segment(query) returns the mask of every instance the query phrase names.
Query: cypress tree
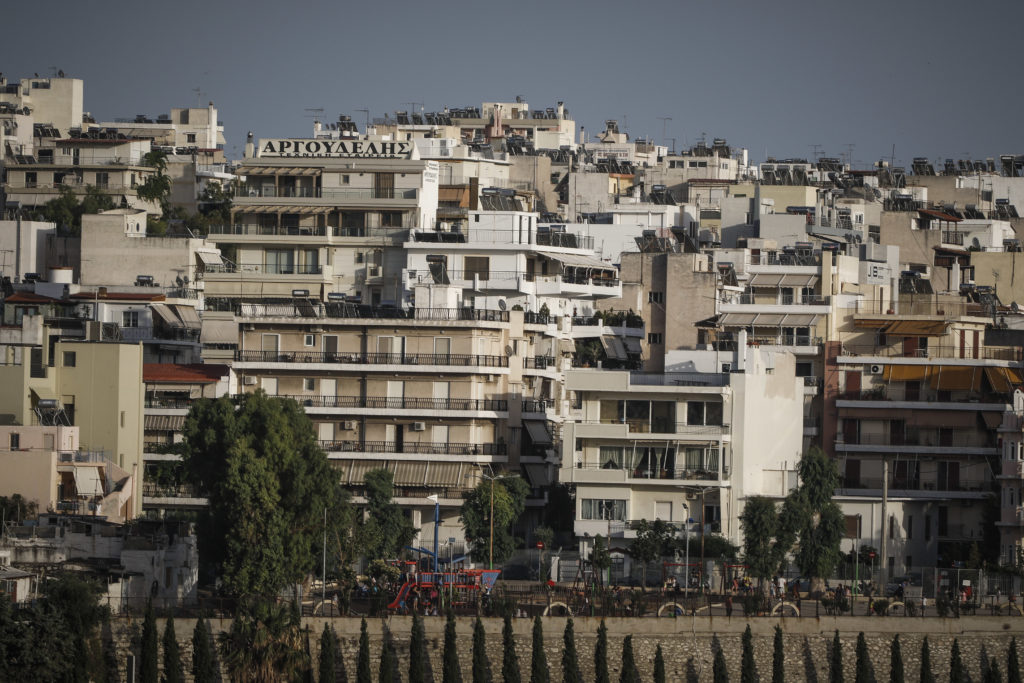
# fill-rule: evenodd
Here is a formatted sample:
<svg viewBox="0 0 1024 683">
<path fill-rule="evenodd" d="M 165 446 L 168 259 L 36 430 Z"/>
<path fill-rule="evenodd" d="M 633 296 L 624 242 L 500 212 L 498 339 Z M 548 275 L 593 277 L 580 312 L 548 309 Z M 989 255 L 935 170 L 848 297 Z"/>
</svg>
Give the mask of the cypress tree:
<svg viewBox="0 0 1024 683">
<path fill-rule="evenodd" d="M 482 621 L 478 615 L 474 625 L 473 638 L 473 660 L 472 677 L 473 683 L 489 683 L 490 679 L 488 669 L 488 662 L 486 650 L 486 636 Z"/>
<path fill-rule="evenodd" d="M 175 631 L 173 615 L 170 615 L 166 622 L 163 637 L 163 646 L 164 654 L 163 661 L 164 675 L 163 679 L 164 683 L 184 683 L 184 674 L 180 656 L 179 646 L 177 640 Z"/>
<path fill-rule="evenodd" d="M 890 668 L 890 683 L 902 683 L 904 680 L 904 670 L 901 647 L 898 634 L 893 639 L 891 645 Z"/>
<path fill-rule="evenodd" d="M 994 656 L 990 658 L 988 668 L 984 675 L 983 679 L 984 683 L 1002 683 L 1002 678 L 998 662 Z"/>
<path fill-rule="evenodd" d="M 856 683 L 871 683 L 872 679 L 870 668 L 870 661 L 865 637 L 863 632 L 859 632 L 856 645 L 856 660 L 855 679 Z"/>
<path fill-rule="evenodd" d="M 661 643 L 657 645 L 654 663 L 654 683 L 666 683 L 666 674 L 665 663 Z"/>
<path fill-rule="evenodd" d="M 607 639 L 607 628 L 604 619 L 602 619 L 597 632 L 597 641 L 595 647 L 594 657 L 595 669 L 595 683 L 610 683 L 610 677 L 608 668 L 607 655 L 608 646 Z"/>
<path fill-rule="evenodd" d="M 443 656 L 443 668 L 442 679 L 444 683 L 462 683 L 462 679 L 457 650 L 456 631 L 456 626 L 454 612 L 448 609 L 444 635 Z"/>
<path fill-rule="evenodd" d="M 426 677 L 426 660 L 427 656 L 426 649 L 425 629 L 422 620 L 416 612 L 414 612 L 411 632 L 409 672 L 408 677 L 409 683 L 425 683 Z"/>
<path fill-rule="evenodd" d="M 158 671 L 158 637 L 155 616 L 151 601 L 148 601 L 146 608 L 142 630 L 140 663 L 139 668 L 139 683 L 158 683 L 159 676 Z"/>
<path fill-rule="evenodd" d="M 562 657 L 563 683 L 582 683 L 582 677 L 579 669 L 579 665 L 575 642 L 573 620 L 569 616 L 563 635 L 563 652 Z"/>
<path fill-rule="evenodd" d="M 758 676 L 754 657 L 752 639 L 752 634 L 749 623 L 743 633 L 742 640 L 741 678 L 742 683 L 756 683 L 758 680 Z"/>
<path fill-rule="evenodd" d="M 336 661 L 337 639 L 332 627 L 326 621 L 325 623 L 320 642 L 319 663 L 319 683 L 333 683 L 336 679 L 335 669 Z"/>
<path fill-rule="evenodd" d="M 1017 651 L 1016 637 L 1012 637 L 1007 656 L 1007 683 L 1022 683 L 1020 668 Z"/>
<path fill-rule="evenodd" d="M 965 672 L 961 656 L 958 640 L 955 637 L 951 652 L 949 678 L 950 683 L 964 683 L 965 679 Z"/>
<path fill-rule="evenodd" d="M 930 659 L 930 650 L 927 635 L 922 642 L 921 657 L 920 683 L 935 683 L 935 678 L 932 669 Z"/>
<path fill-rule="evenodd" d="M 781 627 L 776 624 L 773 642 L 773 656 L 772 683 L 784 683 L 785 679 L 784 668 L 784 661 L 785 655 L 784 651 L 783 634 Z"/>
<path fill-rule="evenodd" d="M 713 662 L 713 679 L 714 683 L 729 683 L 729 676 L 723 650 L 720 646 L 716 651 Z"/>
<path fill-rule="evenodd" d="M 830 683 L 843 683 L 843 670 L 841 646 L 838 630 L 836 630 L 833 641 L 830 655 L 829 668 L 829 679 Z"/>
<path fill-rule="evenodd" d="M 361 628 L 357 661 L 357 666 L 356 679 L 357 683 L 371 683 L 370 652 L 369 640 L 366 621 L 364 617 L 361 622 Z"/>
<path fill-rule="evenodd" d="M 504 617 L 503 636 L 503 654 L 502 671 L 503 683 L 521 683 L 521 677 L 518 658 L 515 648 L 511 618 L 510 614 L 506 612 Z"/>
<path fill-rule="evenodd" d="M 534 620 L 532 646 L 531 671 L 530 683 L 549 683 L 549 672 L 546 657 L 544 650 L 543 633 L 543 628 L 540 616 L 536 616 Z"/>
<path fill-rule="evenodd" d="M 623 639 L 622 660 L 622 670 L 621 668 L 619 683 L 640 683 L 639 673 L 635 663 L 632 644 L 632 636 L 628 635 Z"/>
<path fill-rule="evenodd" d="M 385 629 L 378 672 L 378 683 L 394 683 L 398 670 L 397 654 L 391 637 L 390 630 Z"/>
<path fill-rule="evenodd" d="M 192 640 L 192 673 L 195 683 L 214 683 L 216 676 L 216 672 L 209 630 L 205 618 L 199 618 L 194 629 Z"/>
</svg>

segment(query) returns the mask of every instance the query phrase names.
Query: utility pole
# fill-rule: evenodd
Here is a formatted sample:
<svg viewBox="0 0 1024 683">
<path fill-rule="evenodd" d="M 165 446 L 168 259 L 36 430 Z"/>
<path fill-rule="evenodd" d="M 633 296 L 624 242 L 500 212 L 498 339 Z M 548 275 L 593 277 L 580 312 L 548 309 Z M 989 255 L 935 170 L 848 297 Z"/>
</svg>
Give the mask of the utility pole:
<svg viewBox="0 0 1024 683">
<path fill-rule="evenodd" d="M 880 588 L 884 595 L 887 584 L 887 539 L 886 535 L 888 523 L 887 514 L 888 474 L 888 460 L 883 458 L 882 502 L 881 508 L 882 524 L 880 571 Z"/>
</svg>

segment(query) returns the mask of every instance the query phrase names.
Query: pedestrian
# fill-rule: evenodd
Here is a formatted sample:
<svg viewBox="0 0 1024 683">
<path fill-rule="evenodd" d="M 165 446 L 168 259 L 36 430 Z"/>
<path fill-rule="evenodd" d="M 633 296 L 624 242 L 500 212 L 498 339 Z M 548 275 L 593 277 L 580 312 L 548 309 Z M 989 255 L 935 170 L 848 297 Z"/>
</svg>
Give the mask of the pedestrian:
<svg viewBox="0 0 1024 683">
<path fill-rule="evenodd" d="M 786 581 L 784 577 L 780 575 L 777 579 L 778 583 L 778 595 L 780 600 L 784 600 L 786 591 Z"/>
<path fill-rule="evenodd" d="M 732 617 L 733 605 L 732 596 L 730 595 L 726 597 L 725 601 L 726 617 Z"/>
</svg>

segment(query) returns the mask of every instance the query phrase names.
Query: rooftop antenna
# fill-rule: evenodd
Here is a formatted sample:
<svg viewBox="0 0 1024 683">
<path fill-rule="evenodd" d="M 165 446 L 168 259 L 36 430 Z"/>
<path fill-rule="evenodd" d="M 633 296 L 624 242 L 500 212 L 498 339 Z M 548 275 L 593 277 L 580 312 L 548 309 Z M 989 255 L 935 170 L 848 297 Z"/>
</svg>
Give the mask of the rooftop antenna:
<svg viewBox="0 0 1024 683">
<path fill-rule="evenodd" d="M 666 129 L 668 121 L 672 121 L 672 117 L 662 116 L 664 117 L 656 117 L 662 121 L 663 127 L 663 144 L 667 144 L 667 133 Z"/>
<path fill-rule="evenodd" d="M 201 106 L 202 101 L 206 94 L 202 92 L 200 87 L 196 87 L 191 90 L 197 95 L 197 106 Z"/>
<path fill-rule="evenodd" d="M 821 151 L 823 147 L 821 144 L 814 143 L 809 145 L 812 149 L 813 157 L 812 161 L 815 161 L 821 157 Z"/>
</svg>

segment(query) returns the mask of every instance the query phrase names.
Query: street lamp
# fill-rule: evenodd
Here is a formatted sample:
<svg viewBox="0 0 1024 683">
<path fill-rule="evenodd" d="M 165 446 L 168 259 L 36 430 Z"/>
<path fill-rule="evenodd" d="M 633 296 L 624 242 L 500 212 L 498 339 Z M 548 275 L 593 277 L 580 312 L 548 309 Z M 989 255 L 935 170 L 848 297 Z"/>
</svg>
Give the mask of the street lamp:
<svg viewBox="0 0 1024 683">
<path fill-rule="evenodd" d="M 685 549 L 684 572 L 684 587 L 685 593 L 688 598 L 689 592 L 689 526 L 688 522 L 689 518 L 689 509 L 687 504 L 683 503 L 684 510 L 686 511 L 686 522 L 684 522 Z"/>
<path fill-rule="evenodd" d="M 427 497 L 429 500 L 433 501 L 435 507 L 434 514 L 434 530 L 433 553 L 434 557 L 433 568 L 436 574 L 438 570 L 438 538 L 439 516 L 439 499 L 437 494 L 433 494 Z"/>
</svg>

